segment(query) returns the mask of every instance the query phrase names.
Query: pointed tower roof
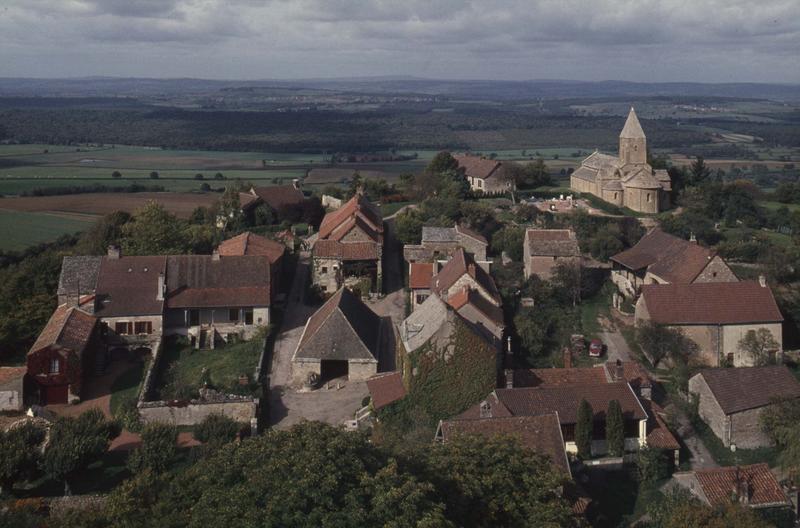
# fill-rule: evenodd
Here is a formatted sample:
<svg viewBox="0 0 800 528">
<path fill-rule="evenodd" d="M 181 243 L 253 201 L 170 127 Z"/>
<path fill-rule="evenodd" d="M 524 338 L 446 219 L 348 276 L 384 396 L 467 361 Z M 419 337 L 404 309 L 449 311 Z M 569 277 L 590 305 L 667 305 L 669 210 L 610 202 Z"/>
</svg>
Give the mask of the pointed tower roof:
<svg viewBox="0 0 800 528">
<path fill-rule="evenodd" d="M 640 124 L 637 116 L 633 107 L 630 110 L 624 126 L 620 134 L 620 138 L 627 138 L 632 139 L 645 138 L 645 134 Z"/>
</svg>

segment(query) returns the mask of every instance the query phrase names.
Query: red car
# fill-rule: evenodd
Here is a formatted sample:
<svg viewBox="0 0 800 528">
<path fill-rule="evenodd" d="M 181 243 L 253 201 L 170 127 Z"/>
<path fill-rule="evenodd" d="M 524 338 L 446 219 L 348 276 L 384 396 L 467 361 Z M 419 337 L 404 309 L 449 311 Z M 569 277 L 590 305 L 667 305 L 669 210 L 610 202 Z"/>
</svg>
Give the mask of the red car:
<svg viewBox="0 0 800 528">
<path fill-rule="evenodd" d="M 590 343 L 589 350 L 589 357 L 601 357 L 603 350 L 603 344 L 601 340 L 597 339 L 593 339 Z"/>
</svg>

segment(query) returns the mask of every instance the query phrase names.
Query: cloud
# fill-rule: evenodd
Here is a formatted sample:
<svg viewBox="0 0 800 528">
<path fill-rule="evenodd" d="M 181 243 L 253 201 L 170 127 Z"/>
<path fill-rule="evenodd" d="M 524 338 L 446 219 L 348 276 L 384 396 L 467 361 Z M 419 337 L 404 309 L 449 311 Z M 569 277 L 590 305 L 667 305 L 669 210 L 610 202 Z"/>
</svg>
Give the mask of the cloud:
<svg viewBox="0 0 800 528">
<path fill-rule="evenodd" d="M 3 75 L 20 74 L 32 66 L 14 57 L 44 55 L 78 56 L 99 69 L 111 51 L 119 59 L 95 74 L 120 73 L 127 67 L 138 71 L 149 63 L 153 76 L 170 76 L 191 67 L 197 76 L 220 70 L 241 77 L 347 75 L 420 74 L 431 69 L 455 77 L 491 76 L 505 78 L 544 77 L 601 78 L 608 76 L 636 80 L 677 77 L 681 80 L 711 80 L 726 71 L 742 80 L 800 80 L 800 2 L 793 0 L 592 0 L 349 0 L 6 0 L 7 6 L 0 9 L 0 59 L 11 67 Z"/>
</svg>

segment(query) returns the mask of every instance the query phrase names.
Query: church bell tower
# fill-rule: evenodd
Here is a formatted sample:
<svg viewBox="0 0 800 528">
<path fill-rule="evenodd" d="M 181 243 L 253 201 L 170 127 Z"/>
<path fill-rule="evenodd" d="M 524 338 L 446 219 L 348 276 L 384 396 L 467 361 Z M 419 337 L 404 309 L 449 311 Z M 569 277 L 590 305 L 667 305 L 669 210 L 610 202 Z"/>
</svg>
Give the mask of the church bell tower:
<svg viewBox="0 0 800 528">
<path fill-rule="evenodd" d="M 632 165 L 645 165 L 647 162 L 646 137 L 632 106 L 619 137 L 619 155 L 620 161 L 623 166 Z"/>
</svg>

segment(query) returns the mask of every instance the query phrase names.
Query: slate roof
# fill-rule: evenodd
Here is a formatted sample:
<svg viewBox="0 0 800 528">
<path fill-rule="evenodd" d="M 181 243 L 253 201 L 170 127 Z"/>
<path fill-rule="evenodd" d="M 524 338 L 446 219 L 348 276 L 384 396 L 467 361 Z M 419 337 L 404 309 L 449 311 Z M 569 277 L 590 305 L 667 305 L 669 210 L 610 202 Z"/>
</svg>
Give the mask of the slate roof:
<svg viewBox="0 0 800 528">
<path fill-rule="evenodd" d="M 449 310 L 446 304 L 436 295 L 431 295 L 408 316 L 400 325 L 400 334 L 407 352 L 412 352 L 434 338 L 442 345 L 446 345 L 455 325 L 455 320 L 457 316 L 453 310 Z"/>
<path fill-rule="evenodd" d="M 462 248 L 458 248 L 454 253 L 452 257 L 443 267 L 431 280 L 431 290 L 439 294 L 447 290 L 460 279 L 463 275 L 468 274 L 494 299 L 500 303 L 500 295 L 492 278 L 488 273 L 475 263 L 474 259 L 466 253 Z"/>
<path fill-rule="evenodd" d="M 634 139 L 645 138 L 645 134 L 640 124 L 634 108 L 631 107 L 623 128 L 620 134 L 620 138 L 629 138 Z"/>
<path fill-rule="evenodd" d="M 483 157 L 463 154 L 453 156 L 458 163 L 459 167 L 463 169 L 466 177 L 471 177 L 483 179 L 489 179 L 498 175 L 502 166 L 500 161 L 488 159 Z"/>
<path fill-rule="evenodd" d="M 694 471 L 696 478 L 709 504 L 714 507 L 729 504 L 734 491 L 742 488 L 741 484 L 746 482 L 750 490 L 748 504 L 752 507 L 759 507 L 785 505 L 791 504 L 788 498 L 766 463 L 749 465 L 702 469 Z"/>
<path fill-rule="evenodd" d="M 363 242 L 350 242 L 344 243 L 333 240 L 317 240 L 312 249 L 313 256 L 317 258 L 334 258 L 346 261 L 363 260 L 375 260 L 379 259 L 378 247 L 376 243 L 367 241 Z"/>
<path fill-rule="evenodd" d="M 107 257 L 103 257 L 98 277 L 96 296 L 97 300 L 95 313 L 100 317 L 107 317 L 141 315 L 161 315 L 163 311 L 163 301 L 157 300 L 159 274 L 165 273 L 167 256 L 124 256 L 117 259 Z"/>
<path fill-rule="evenodd" d="M 301 205 L 305 198 L 303 192 L 291 185 L 283 185 L 279 186 L 255 187 L 251 191 L 273 209 L 279 209 L 287 206 L 296 205 Z"/>
<path fill-rule="evenodd" d="M 270 305 L 270 266 L 268 258 L 263 256 L 221 256 L 217 259 L 209 255 L 183 255 L 167 257 L 167 266 L 166 283 L 167 288 L 166 301 L 168 308 L 262 307 Z"/>
<path fill-rule="evenodd" d="M 526 232 L 525 242 L 528 246 L 530 255 L 535 256 L 546 256 L 563 257 L 580 256 L 580 250 L 576 236 L 574 232 L 568 229 L 527 229 Z"/>
<path fill-rule="evenodd" d="M 262 236 L 252 233 L 248 231 L 224 241 L 219 245 L 218 249 L 220 256 L 266 256 L 271 264 L 275 264 L 284 254 L 286 248 L 284 244 L 274 241 Z"/>
<path fill-rule="evenodd" d="M 329 360 L 366 360 L 372 362 L 377 362 L 381 329 L 381 319 L 354 294 L 345 288 L 341 288 L 312 315 L 307 322 L 292 359 Z"/>
<path fill-rule="evenodd" d="M 95 293 L 102 257 L 98 256 L 65 256 L 62 261 L 62 265 L 59 280 L 57 295 L 73 295 L 77 294 L 82 295 Z"/>
<path fill-rule="evenodd" d="M 645 234 L 635 246 L 611 257 L 612 261 L 634 271 L 646 268 L 652 273 L 671 283 L 690 283 L 701 273 L 716 254 L 713 250 L 704 247 L 697 244 L 666 233 L 657 228 Z"/>
<path fill-rule="evenodd" d="M 431 279 L 433 277 L 435 264 L 433 263 L 411 263 L 409 267 L 409 288 L 414 289 L 430 289 Z"/>
<path fill-rule="evenodd" d="M 488 241 L 479 233 L 462 225 L 456 224 L 453 228 L 443 227 L 423 226 L 421 240 L 423 245 L 427 242 L 459 242 L 460 235 L 467 236 L 483 244 L 488 245 Z"/>
<path fill-rule="evenodd" d="M 325 239 L 331 236 L 334 230 L 341 227 L 338 231 L 342 234 L 346 233 L 353 225 L 359 225 L 376 242 L 382 242 L 383 232 L 383 220 L 381 214 L 366 197 L 357 194 L 338 209 L 325 215 L 320 226 L 318 234 L 319 239 Z"/>
<path fill-rule="evenodd" d="M 713 324 L 775 323 L 784 321 L 770 288 L 751 281 L 724 283 L 660 284 L 642 285 L 641 294 L 651 320 L 656 323 L 672 325 L 691 324 Z"/>
<path fill-rule="evenodd" d="M 488 242 L 486 238 L 478 232 L 457 223 L 454 228 L 457 233 L 467 236 L 476 240 L 480 242 L 485 245 L 488 245 Z"/>
<path fill-rule="evenodd" d="M 553 465 L 563 474 L 570 478 L 571 474 L 559 421 L 556 412 L 537 416 L 524 416 L 445 420 L 441 422 L 439 431 L 442 441 L 446 442 L 461 435 L 479 435 L 487 437 L 502 436 L 510 436 L 518 439 L 521 446 L 549 458 Z"/>
<path fill-rule="evenodd" d="M 581 400 L 586 399 L 592 407 L 596 421 L 603 421 L 610 401 L 616 399 L 620 404 L 625 419 L 647 420 L 647 414 L 630 387 L 627 383 L 577 384 L 531 388 L 498 389 L 493 392 L 495 401 L 500 404 L 497 409 L 492 409 L 493 415 L 532 416 L 557 412 L 562 425 L 576 424 L 577 412 Z M 459 418 L 480 418 L 480 403 L 464 412 Z"/>
<path fill-rule="evenodd" d="M 580 384 L 582 385 L 593 384 L 603 384 L 608 383 L 604 369 L 595 367 L 576 367 L 574 368 L 554 368 L 532 369 L 518 369 L 513 371 L 513 385 L 515 388 L 536 387 L 549 387 Z"/>
<path fill-rule="evenodd" d="M 57 307 L 28 353 L 32 354 L 47 347 L 54 346 L 72 350 L 80 357 L 90 340 L 97 321 L 95 317 L 77 308 L 64 304 Z"/>
<path fill-rule="evenodd" d="M 405 397 L 406 392 L 401 373 L 396 371 L 394 372 L 379 374 L 366 380 L 366 384 L 371 396 L 373 409 L 378 410 L 388 405 Z"/>
<path fill-rule="evenodd" d="M 703 378 L 725 414 L 731 414 L 768 405 L 776 400 L 795 398 L 800 398 L 800 383 L 785 366 L 780 365 L 775 366 L 704 369 L 696 375 Z"/>
</svg>

